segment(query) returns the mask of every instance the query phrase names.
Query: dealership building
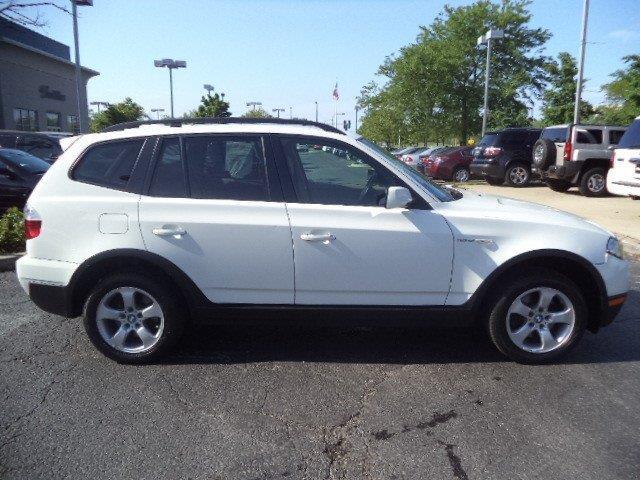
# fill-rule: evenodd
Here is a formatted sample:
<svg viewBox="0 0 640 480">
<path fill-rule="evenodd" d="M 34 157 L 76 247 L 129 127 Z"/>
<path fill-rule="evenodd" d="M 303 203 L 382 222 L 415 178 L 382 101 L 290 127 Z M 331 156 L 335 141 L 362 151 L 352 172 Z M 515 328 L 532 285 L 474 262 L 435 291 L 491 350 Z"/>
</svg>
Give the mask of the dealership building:
<svg viewBox="0 0 640 480">
<path fill-rule="evenodd" d="M 75 65 L 71 60 L 69 47 L 52 39 L 0 17 L 0 129 L 36 131 L 49 131 L 78 132 L 77 92 L 75 74 Z M 87 130 L 89 120 L 86 87 L 88 80 L 100 73 L 82 66 L 81 73 L 80 104 L 83 130 Z"/>
</svg>

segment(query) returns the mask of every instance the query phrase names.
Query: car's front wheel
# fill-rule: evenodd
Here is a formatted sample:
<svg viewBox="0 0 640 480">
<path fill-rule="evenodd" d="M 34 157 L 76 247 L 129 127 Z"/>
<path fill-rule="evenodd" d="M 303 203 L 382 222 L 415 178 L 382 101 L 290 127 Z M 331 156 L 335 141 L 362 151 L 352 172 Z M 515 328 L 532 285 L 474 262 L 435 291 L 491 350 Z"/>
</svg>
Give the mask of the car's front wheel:
<svg viewBox="0 0 640 480">
<path fill-rule="evenodd" d="M 468 168 L 464 167 L 457 167 L 454 171 L 452 177 L 452 179 L 456 182 L 465 182 L 469 181 L 470 177 L 470 172 Z"/>
<path fill-rule="evenodd" d="M 565 354 L 578 342 L 586 327 L 587 309 L 583 294 L 571 280 L 555 272 L 543 269 L 532 269 L 505 283 L 504 291 L 493 299 L 488 321 L 488 331 L 495 346 L 504 354 L 517 362 L 531 364 L 552 362 Z"/>
<path fill-rule="evenodd" d="M 86 332 L 95 347 L 108 357 L 122 363 L 142 363 L 154 360 L 168 351 L 181 336 L 184 322 L 184 312 L 180 302 L 169 286 L 160 280 L 133 273 L 118 273 L 106 277 L 94 288 L 85 302 L 84 311 L 84 324 Z"/>
</svg>

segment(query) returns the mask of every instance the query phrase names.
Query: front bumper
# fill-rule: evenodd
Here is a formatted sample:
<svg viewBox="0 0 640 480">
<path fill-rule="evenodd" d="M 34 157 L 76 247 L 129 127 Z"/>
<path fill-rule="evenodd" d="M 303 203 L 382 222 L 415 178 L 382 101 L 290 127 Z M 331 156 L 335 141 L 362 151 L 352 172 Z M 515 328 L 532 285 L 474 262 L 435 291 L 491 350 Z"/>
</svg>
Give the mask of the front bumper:
<svg viewBox="0 0 640 480">
<path fill-rule="evenodd" d="M 483 177 L 503 178 L 505 175 L 505 170 L 504 166 L 497 161 L 483 160 L 474 160 L 470 165 L 470 170 L 471 174 L 476 176 Z"/>
<path fill-rule="evenodd" d="M 606 254 L 605 262 L 596 266 L 606 288 L 606 302 L 603 306 L 602 315 L 599 321 L 599 326 L 605 326 L 611 324 L 625 302 L 630 285 L 630 271 L 628 261 L 620 259 L 610 254 Z"/>
</svg>

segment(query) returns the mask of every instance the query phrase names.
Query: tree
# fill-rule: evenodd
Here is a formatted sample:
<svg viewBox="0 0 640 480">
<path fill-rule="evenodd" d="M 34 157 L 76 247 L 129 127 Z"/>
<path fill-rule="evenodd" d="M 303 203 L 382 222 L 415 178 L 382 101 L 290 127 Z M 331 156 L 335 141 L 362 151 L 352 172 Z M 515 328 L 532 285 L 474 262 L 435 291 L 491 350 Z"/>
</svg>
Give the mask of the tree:
<svg viewBox="0 0 640 480">
<path fill-rule="evenodd" d="M 625 68 L 612 73 L 613 81 L 603 86 L 607 100 L 606 104 L 598 108 L 592 120 L 602 123 L 621 125 L 629 125 L 640 113 L 640 55 L 631 55 L 623 57 L 624 62 L 629 65 Z"/>
<path fill-rule="evenodd" d="M 576 85 L 576 81 L 578 70 L 576 60 L 567 52 L 561 52 L 558 56 L 558 61 L 553 61 L 548 64 L 547 68 L 549 84 L 542 96 L 543 100 L 542 112 L 543 116 L 540 126 L 569 123 L 573 121 L 573 116 L 575 103 Z M 594 107 L 588 102 L 583 100 L 581 103 L 581 118 L 586 118 L 594 114 Z"/>
<path fill-rule="evenodd" d="M 490 98 L 491 115 L 488 122 L 491 128 L 530 123 L 529 109 L 542 90 L 546 77 L 545 67 L 549 60 L 540 54 L 540 50 L 551 34 L 545 29 L 527 27 L 532 15 L 528 11 L 529 0 L 503 0 L 499 3 L 483 0 L 479 0 L 470 5 L 458 7 L 446 6 L 429 27 L 423 27 L 415 42 L 401 49 L 396 56 L 388 57 L 377 73 L 386 81 L 377 95 L 389 94 L 377 102 L 394 112 L 396 132 L 406 131 L 413 142 L 423 142 L 427 139 L 455 138 L 465 144 L 470 135 L 479 132 L 481 123 L 480 110 L 483 100 L 485 50 L 476 46 L 477 36 L 489 28 L 499 28 L 505 30 L 505 37 L 494 44 L 491 61 L 492 67 Z M 387 111 L 379 107 L 365 113 L 362 125 L 365 131 L 379 111 Z M 377 103 L 370 98 L 369 105 Z"/>
<path fill-rule="evenodd" d="M 229 109 L 229 103 L 223 100 L 217 92 L 212 96 L 209 92 L 206 96 L 202 96 L 201 103 L 196 111 L 194 111 L 192 116 L 199 117 L 229 117 L 232 115 Z"/>
<path fill-rule="evenodd" d="M 254 109 L 248 110 L 244 115 L 243 113 L 242 118 L 273 118 L 268 112 L 261 107 L 259 107 Z"/>
<path fill-rule="evenodd" d="M 136 121 L 148 118 L 142 106 L 134 102 L 131 98 L 127 97 L 125 100 L 119 103 L 109 105 L 106 109 L 95 115 L 91 118 L 91 132 L 98 132 L 109 126 L 125 122 Z"/>
<path fill-rule="evenodd" d="M 48 1 L 19 1 L 12 0 L 8 1 L 0 1 L 0 19 L 1 17 L 24 26 L 39 27 L 44 27 L 46 23 L 40 14 L 38 7 L 49 7 L 57 9 L 66 13 L 70 14 L 69 10 L 58 2 Z"/>
</svg>

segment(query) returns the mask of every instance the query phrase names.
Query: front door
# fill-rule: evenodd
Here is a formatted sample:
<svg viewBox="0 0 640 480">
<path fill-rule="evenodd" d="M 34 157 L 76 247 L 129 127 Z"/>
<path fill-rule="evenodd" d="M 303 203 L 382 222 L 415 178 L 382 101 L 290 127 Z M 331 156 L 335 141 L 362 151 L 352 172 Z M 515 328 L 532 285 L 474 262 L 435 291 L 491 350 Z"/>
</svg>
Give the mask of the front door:
<svg viewBox="0 0 640 480">
<path fill-rule="evenodd" d="M 295 263 L 296 304 L 351 305 L 443 305 L 450 287 L 453 247 L 452 233 L 444 219 L 419 201 L 414 208 L 386 209 L 385 204 L 387 187 L 406 186 L 398 177 L 381 164 L 361 151 L 343 143 L 312 138 L 283 137 L 280 142 L 290 176 L 293 180 L 297 202 L 286 202 L 291 225 Z"/>
<path fill-rule="evenodd" d="M 251 304 L 292 304 L 294 294 L 293 254 L 289 224 L 284 204 L 268 179 L 267 170 L 267 153 L 263 137 L 259 136 L 198 135 L 194 136 L 165 138 L 160 146 L 150 186 L 140 202 L 140 226 L 147 249 L 168 259 L 189 276 L 210 301 L 218 303 Z"/>
</svg>

